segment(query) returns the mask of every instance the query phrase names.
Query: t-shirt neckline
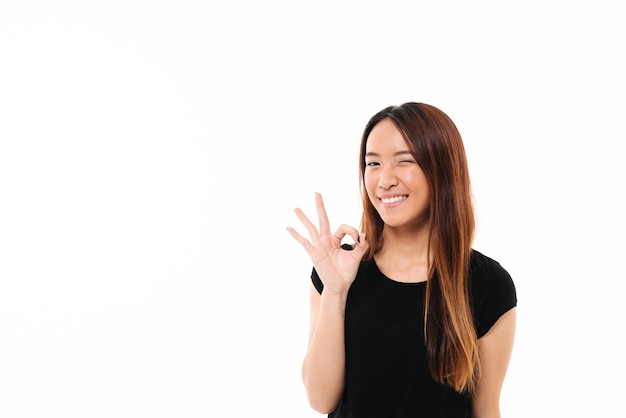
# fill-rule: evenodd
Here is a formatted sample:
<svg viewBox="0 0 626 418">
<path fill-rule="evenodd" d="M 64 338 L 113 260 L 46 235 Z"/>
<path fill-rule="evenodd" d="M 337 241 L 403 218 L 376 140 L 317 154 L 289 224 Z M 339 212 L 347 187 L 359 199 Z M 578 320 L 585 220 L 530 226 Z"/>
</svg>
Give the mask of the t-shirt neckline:
<svg viewBox="0 0 626 418">
<path fill-rule="evenodd" d="M 383 279 L 388 282 L 399 285 L 404 286 L 425 286 L 427 282 L 427 280 L 422 281 L 418 282 L 404 282 L 396 280 L 390 277 L 389 277 L 382 272 L 378 266 L 374 258 L 372 256 L 371 261 L 373 266 L 377 274 Z"/>
</svg>

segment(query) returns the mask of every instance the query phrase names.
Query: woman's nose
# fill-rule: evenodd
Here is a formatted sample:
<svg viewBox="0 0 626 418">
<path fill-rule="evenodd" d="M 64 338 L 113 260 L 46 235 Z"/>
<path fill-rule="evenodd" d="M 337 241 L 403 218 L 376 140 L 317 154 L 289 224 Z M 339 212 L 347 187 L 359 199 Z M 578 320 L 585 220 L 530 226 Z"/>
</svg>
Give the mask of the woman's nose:
<svg viewBox="0 0 626 418">
<path fill-rule="evenodd" d="M 393 170 L 394 169 L 383 169 L 380 176 L 379 183 L 379 187 L 386 190 L 396 185 L 397 185 L 397 178 Z"/>
</svg>

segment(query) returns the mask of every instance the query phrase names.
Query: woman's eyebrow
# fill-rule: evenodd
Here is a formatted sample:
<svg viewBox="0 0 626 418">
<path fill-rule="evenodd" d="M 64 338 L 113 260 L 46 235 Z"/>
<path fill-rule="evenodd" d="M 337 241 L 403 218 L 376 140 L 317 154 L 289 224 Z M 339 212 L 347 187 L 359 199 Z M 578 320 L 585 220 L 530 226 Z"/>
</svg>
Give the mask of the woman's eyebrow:
<svg viewBox="0 0 626 418">
<path fill-rule="evenodd" d="M 397 156 L 404 155 L 409 154 L 407 155 L 411 155 L 413 154 L 409 151 L 407 150 L 405 151 L 400 151 L 393 153 L 393 156 Z M 368 152 L 364 155 L 367 157 L 371 156 L 380 157 L 380 154 L 373 152 Z"/>
</svg>

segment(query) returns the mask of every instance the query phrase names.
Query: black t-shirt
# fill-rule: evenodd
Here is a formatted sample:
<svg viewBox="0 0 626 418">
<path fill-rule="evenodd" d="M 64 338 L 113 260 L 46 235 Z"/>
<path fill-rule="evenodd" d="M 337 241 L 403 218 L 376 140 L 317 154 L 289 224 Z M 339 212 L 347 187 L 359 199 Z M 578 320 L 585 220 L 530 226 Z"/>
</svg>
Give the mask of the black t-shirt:
<svg viewBox="0 0 626 418">
<path fill-rule="evenodd" d="M 376 418 L 441 417 L 452 418 L 471 417 L 471 400 L 468 395 L 459 393 L 434 381 L 428 370 L 423 328 L 424 301 L 426 282 L 414 283 L 398 282 L 384 276 L 373 259 L 362 263 L 348 294 L 345 318 L 346 372 L 345 390 L 339 406 L 329 417 L 334 418 Z M 482 337 L 495 323 L 499 317 L 517 304 L 516 290 L 510 275 L 498 262 L 474 250 L 472 254 L 470 266 L 470 288 L 473 314 L 478 337 Z M 324 287 L 314 268 L 311 280 L 320 294 Z"/>
</svg>

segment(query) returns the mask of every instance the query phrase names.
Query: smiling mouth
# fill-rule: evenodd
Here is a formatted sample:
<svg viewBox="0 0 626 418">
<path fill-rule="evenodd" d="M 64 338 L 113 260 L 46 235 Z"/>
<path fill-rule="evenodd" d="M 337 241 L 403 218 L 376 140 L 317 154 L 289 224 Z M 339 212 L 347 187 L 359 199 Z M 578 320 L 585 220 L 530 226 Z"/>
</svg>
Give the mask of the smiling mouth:
<svg viewBox="0 0 626 418">
<path fill-rule="evenodd" d="M 388 198 L 380 198 L 381 202 L 384 204 L 395 203 L 404 200 L 408 198 L 408 195 L 404 195 L 400 196 L 396 196 Z"/>
</svg>

